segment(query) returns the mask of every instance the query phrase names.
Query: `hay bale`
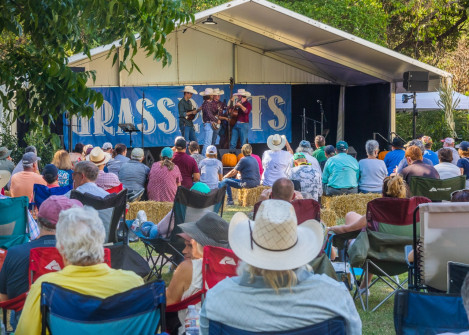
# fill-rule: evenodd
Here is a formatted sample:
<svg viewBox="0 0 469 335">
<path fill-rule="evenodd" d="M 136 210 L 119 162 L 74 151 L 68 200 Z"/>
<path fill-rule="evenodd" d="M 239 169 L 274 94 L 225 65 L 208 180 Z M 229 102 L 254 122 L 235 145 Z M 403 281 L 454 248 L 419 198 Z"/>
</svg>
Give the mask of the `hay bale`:
<svg viewBox="0 0 469 335">
<path fill-rule="evenodd" d="M 321 209 L 320 213 L 321 219 L 321 221 L 325 223 L 327 227 L 337 226 L 337 215 L 332 210 L 328 209 Z"/>
<path fill-rule="evenodd" d="M 263 191 L 270 188 L 271 187 L 265 186 L 257 186 L 259 187 L 249 188 L 243 188 L 239 190 L 238 205 L 241 206 L 245 207 L 254 206 L 254 204 L 258 202 L 259 197 Z"/>
<path fill-rule="evenodd" d="M 365 215 L 368 202 L 377 198 L 381 198 L 381 194 L 369 193 L 365 194 L 359 193 L 361 194 L 351 194 L 329 197 L 331 198 L 327 200 L 329 205 L 325 208 L 332 210 L 336 214 L 337 218 L 344 218 L 347 213 L 351 211 L 357 212 L 358 214 Z"/>
<path fill-rule="evenodd" d="M 154 223 L 158 223 L 172 210 L 173 206 L 173 202 L 166 202 L 144 201 L 135 202 L 129 203 L 129 209 L 126 216 L 126 219 L 131 220 L 135 219 L 139 210 L 143 210 L 146 212 L 148 220 Z"/>
<path fill-rule="evenodd" d="M 322 196 L 321 197 L 321 207 L 326 209 L 330 209 L 330 202 L 333 197 L 329 196 L 324 196 L 326 195 Z"/>
</svg>

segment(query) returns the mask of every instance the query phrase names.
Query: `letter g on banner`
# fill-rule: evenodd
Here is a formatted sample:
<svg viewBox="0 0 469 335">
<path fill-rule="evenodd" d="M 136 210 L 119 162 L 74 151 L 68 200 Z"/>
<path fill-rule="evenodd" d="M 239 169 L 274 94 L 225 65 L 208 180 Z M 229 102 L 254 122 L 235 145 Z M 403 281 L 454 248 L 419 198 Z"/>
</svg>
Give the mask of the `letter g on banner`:
<svg viewBox="0 0 469 335">
<path fill-rule="evenodd" d="M 269 120 L 268 123 L 271 128 L 277 131 L 280 131 L 286 128 L 287 124 L 287 119 L 284 113 L 280 107 L 279 106 L 285 105 L 285 101 L 282 97 L 277 95 L 272 95 L 268 100 L 268 105 L 271 110 L 273 113 L 277 118 L 277 120 Z"/>
</svg>

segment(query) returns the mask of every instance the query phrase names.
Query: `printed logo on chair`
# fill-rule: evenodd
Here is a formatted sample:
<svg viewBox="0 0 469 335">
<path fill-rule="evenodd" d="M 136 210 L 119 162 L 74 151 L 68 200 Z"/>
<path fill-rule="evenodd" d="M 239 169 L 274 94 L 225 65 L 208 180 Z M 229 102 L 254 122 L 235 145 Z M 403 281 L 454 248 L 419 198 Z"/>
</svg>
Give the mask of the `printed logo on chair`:
<svg viewBox="0 0 469 335">
<path fill-rule="evenodd" d="M 219 262 L 219 264 L 226 265 L 231 265 L 236 266 L 236 263 L 234 259 L 230 257 L 226 256 Z"/>
<path fill-rule="evenodd" d="M 437 189 L 434 187 L 430 189 L 429 192 L 437 192 Z"/>
<path fill-rule="evenodd" d="M 54 260 L 49 263 L 49 264 L 45 266 L 45 269 L 53 271 L 57 271 L 61 270 L 61 268 L 58 262 Z"/>
</svg>

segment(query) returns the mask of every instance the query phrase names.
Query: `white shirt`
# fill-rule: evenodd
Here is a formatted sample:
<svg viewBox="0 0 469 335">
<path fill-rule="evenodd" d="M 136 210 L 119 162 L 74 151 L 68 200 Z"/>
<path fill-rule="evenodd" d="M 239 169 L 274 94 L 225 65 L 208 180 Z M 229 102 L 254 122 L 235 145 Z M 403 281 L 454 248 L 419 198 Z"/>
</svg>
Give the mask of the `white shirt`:
<svg viewBox="0 0 469 335">
<path fill-rule="evenodd" d="M 455 177 L 462 175 L 461 174 L 460 168 L 453 164 L 453 163 L 444 162 L 434 166 L 434 167 L 438 172 L 440 176 L 440 179 L 447 179 Z"/>
<path fill-rule="evenodd" d="M 264 170 L 262 177 L 262 184 L 265 186 L 272 186 L 274 182 L 278 179 L 287 177 L 287 171 L 290 165 L 293 155 L 287 151 L 280 150 L 278 151 L 269 150 L 264 152 L 262 159 L 262 163 Z"/>
</svg>

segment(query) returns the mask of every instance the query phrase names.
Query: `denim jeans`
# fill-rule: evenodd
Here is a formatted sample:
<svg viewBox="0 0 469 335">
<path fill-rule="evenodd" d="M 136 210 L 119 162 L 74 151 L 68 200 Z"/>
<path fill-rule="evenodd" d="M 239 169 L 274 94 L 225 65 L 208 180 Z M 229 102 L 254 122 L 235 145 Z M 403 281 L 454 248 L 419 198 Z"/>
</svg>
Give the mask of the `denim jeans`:
<svg viewBox="0 0 469 335">
<path fill-rule="evenodd" d="M 358 193 L 358 187 L 348 188 L 343 188 L 337 189 L 323 184 L 326 196 L 331 196 L 349 194 L 354 194 Z"/>
<path fill-rule="evenodd" d="M 188 145 L 190 141 L 197 141 L 197 139 L 194 127 L 186 126 L 184 128 L 184 137 L 187 143 Z"/>
<path fill-rule="evenodd" d="M 206 154 L 207 147 L 212 144 L 213 129 L 211 123 L 209 122 L 203 124 L 204 132 L 204 137 L 203 144 L 202 155 L 205 156 Z"/>
<path fill-rule="evenodd" d="M 216 130 L 211 129 L 213 130 L 212 140 L 211 144 L 214 145 L 216 144 L 217 138 L 219 134 L 219 132 L 221 128 L 220 128 Z"/>
<path fill-rule="evenodd" d="M 219 182 L 219 188 L 221 188 L 226 185 L 226 190 L 228 198 L 228 201 L 233 201 L 231 187 L 233 187 L 239 189 L 243 187 L 240 185 L 244 184 L 238 179 L 226 178 Z"/>
<path fill-rule="evenodd" d="M 235 126 L 232 129 L 231 140 L 230 145 L 230 149 L 235 149 L 237 144 L 238 138 L 239 137 L 241 142 L 241 146 L 247 143 L 248 137 L 249 127 L 249 123 L 243 123 L 237 122 Z"/>
</svg>

